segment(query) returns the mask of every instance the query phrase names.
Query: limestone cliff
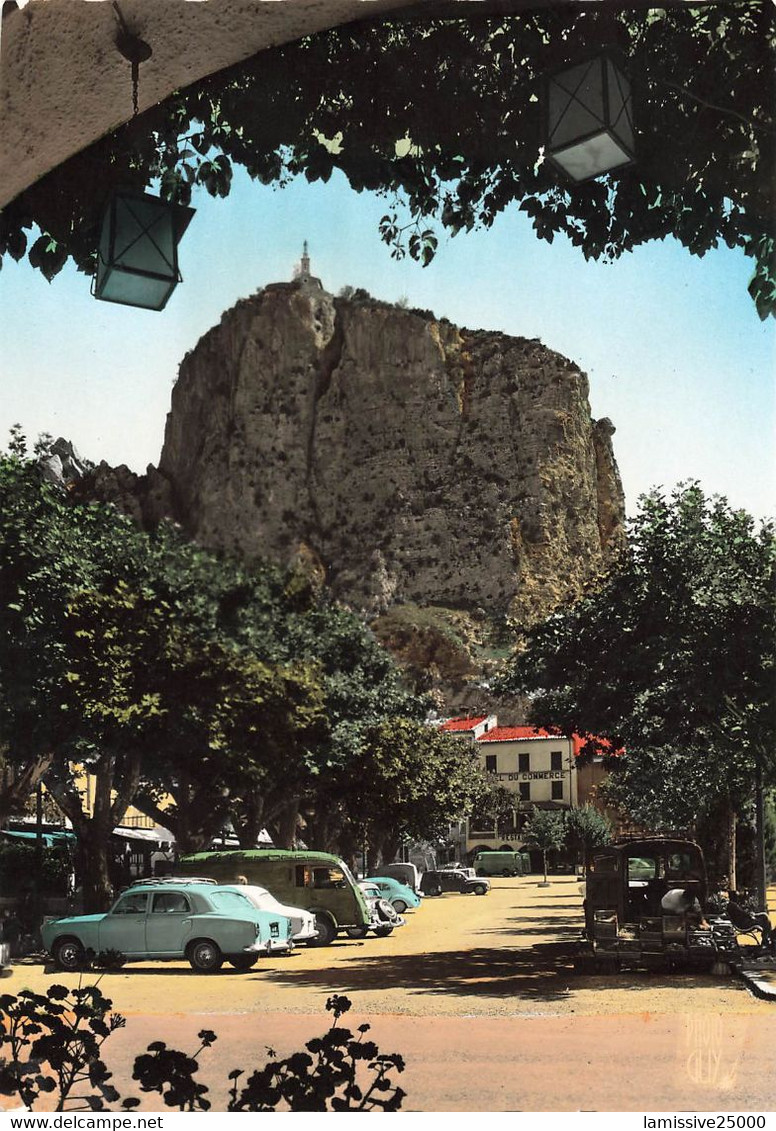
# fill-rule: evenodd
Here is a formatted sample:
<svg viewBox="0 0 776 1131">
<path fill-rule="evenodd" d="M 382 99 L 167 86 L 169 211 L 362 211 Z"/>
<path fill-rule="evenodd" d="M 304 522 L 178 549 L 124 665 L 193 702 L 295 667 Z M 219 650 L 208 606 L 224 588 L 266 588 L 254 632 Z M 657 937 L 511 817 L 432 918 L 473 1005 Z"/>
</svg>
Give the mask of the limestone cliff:
<svg viewBox="0 0 776 1131">
<path fill-rule="evenodd" d="M 575 364 L 533 340 L 462 329 L 428 315 L 377 302 L 333 298 L 310 280 L 271 286 L 233 307 L 184 359 L 174 388 L 159 471 L 172 488 L 174 515 L 199 542 L 250 558 L 261 556 L 285 562 L 301 552 L 319 562 L 336 597 L 375 616 L 397 606 L 439 606 L 494 620 L 508 615 L 523 624 L 533 622 L 578 590 L 622 546 L 624 513 L 623 496 L 612 449 L 610 421 L 591 421 L 587 379 Z"/>
</svg>

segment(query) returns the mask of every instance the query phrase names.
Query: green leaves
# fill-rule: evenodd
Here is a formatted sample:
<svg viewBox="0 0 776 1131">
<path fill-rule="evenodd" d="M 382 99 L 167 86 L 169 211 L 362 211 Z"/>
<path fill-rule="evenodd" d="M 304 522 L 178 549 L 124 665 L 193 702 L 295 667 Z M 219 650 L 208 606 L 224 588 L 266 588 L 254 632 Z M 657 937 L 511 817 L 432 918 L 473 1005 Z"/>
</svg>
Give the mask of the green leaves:
<svg viewBox="0 0 776 1131">
<path fill-rule="evenodd" d="M 732 509 L 724 499 L 708 499 L 697 483 L 681 486 L 668 499 L 657 489 L 640 500 L 640 510 L 631 525 L 629 551 L 601 582 L 577 603 L 526 634 L 526 647 L 505 678 L 503 688 L 531 693 L 533 721 L 571 733 L 608 738 L 615 749 L 625 746 L 625 758 L 613 758 L 610 797 L 646 827 L 686 826 L 711 813 L 723 798 L 742 809 L 751 795 L 754 750 L 772 750 L 776 733 L 773 691 L 776 608 L 773 600 L 776 547 L 772 525 L 758 524 L 744 512 Z"/>
<path fill-rule="evenodd" d="M 126 182 L 140 189 L 161 175 L 164 194 L 185 201 L 194 182 L 214 196 L 227 196 L 235 163 L 263 182 L 281 185 L 299 173 L 312 183 L 340 170 L 355 191 L 374 191 L 396 201 L 397 216 L 379 228 L 395 259 L 408 254 L 425 267 L 435 253 L 434 221 L 452 233 L 488 225 L 516 200 L 532 217 L 537 236 L 549 241 L 562 232 L 589 258 L 614 258 L 640 244 L 672 233 L 698 256 L 721 239 L 754 255 L 757 270 L 750 290 L 762 317 L 776 305 L 767 247 L 774 210 L 773 145 L 773 12 L 762 0 L 738 0 L 734 16 L 720 4 L 614 13 L 579 5 L 533 12 L 530 20 L 460 19 L 389 20 L 342 27 L 256 56 L 230 71 L 209 77 L 139 118 L 133 128 L 104 139 L 47 176 L 6 208 L 0 221 L 0 255 L 23 256 L 32 223 L 51 236 L 35 243 L 29 259 L 44 272 L 53 272 L 64 253 L 90 274 L 94 269 L 94 236 L 102 200 L 111 187 Z M 571 43 L 581 52 L 609 44 L 623 47 L 633 79 L 638 139 L 637 165 L 619 176 L 581 185 L 562 184 L 542 155 L 541 77 L 568 63 Z M 547 206 L 555 193 L 564 206 Z"/>
<path fill-rule="evenodd" d="M 66 245 L 58 241 L 48 234 L 44 234 L 35 241 L 29 250 L 28 257 L 31 266 L 39 268 L 49 282 L 59 273 L 67 260 L 69 254 Z"/>
<path fill-rule="evenodd" d="M 224 154 L 220 154 L 214 158 L 202 161 L 196 173 L 196 182 L 204 186 L 211 196 L 226 197 L 230 191 L 232 176 L 232 166 L 228 158 Z"/>
</svg>

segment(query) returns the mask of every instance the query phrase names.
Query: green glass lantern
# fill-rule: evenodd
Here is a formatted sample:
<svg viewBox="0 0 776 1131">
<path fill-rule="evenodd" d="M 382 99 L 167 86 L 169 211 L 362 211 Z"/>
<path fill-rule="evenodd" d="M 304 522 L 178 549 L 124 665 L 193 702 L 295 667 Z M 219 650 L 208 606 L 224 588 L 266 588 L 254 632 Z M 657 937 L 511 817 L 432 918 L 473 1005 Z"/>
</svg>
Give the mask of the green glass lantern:
<svg viewBox="0 0 776 1131">
<path fill-rule="evenodd" d="M 567 177 L 575 182 L 583 182 L 626 167 L 635 162 L 635 144 L 630 83 L 625 73 L 612 57 L 604 53 L 551 75 L 546 81 L 546 125 L 545 148 L 547 158 Z"/>
<path fill-rule="evenodd" d="M 178 264 L 178 244 L 195 212 L 192 208 L 166 201 L 152 195 L 127 191 L 117 191 L 112 196 L 104 212 L 101 225 L 96 273 L 93 294 L 100 300 L 158 311 L 163 309 L 178 283 L 182 281 Z"/>
</svg>

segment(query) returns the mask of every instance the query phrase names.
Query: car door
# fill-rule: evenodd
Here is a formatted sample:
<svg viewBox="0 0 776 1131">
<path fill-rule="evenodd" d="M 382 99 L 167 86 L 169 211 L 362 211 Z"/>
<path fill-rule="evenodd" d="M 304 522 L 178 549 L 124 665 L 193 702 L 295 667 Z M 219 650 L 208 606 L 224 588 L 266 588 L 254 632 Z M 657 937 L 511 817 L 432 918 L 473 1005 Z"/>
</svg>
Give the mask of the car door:
<svg viewBox="0 0 776 1131">
<path fill-rule="evenodd" d="M 100 951 L 114 950 L 128 957 L 144 956 L 146 949 L 146 916 L 149 899 L 149 892 L 126 892 L 116 903 L 111 910 L 100 922 L 98 933 Z"/>
<path fill-rule="evenodd" d="M 191 924 L 192 908 L 189 895 L 179 891 L 164 891 L 153 893 L 146 923 L 146 948 L 149 956 L 165 956 L 182 955 L 191 933 Z"/>
</svg>

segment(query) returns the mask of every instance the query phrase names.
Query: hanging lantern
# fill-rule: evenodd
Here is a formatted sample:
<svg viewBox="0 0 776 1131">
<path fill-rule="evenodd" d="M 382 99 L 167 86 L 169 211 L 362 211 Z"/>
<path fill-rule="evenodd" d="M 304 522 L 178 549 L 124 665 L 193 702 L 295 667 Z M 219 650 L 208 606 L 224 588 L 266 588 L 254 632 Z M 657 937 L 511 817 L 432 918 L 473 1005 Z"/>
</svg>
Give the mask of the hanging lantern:
<svg viewBox="0 0 776 1131">
<path fill-rule="evenodd" d="M 102 218 L 94 291 L 95 297 L 102 300 L 159 311 L 163 309 L 176 286 L 182 280 L 178 265 L 178 244 L 194 213 L 194 209 L 146 194 L 116 191 L 109 201 Z"/>
<path fill-rule="evenodd" d="M 635 145 L 630 86 L 627 76 L 609 55 L 604 54 L 565 69 L 548 77 L 546 92 L 546 152 L 548 159 L 573 181 L 581 182 L 630 165 L 634 162 Z"/>
<path fill-rule="evenodd" d="M 158 311 L 163 309 L 176 286 L 182 279 L 178 266 L 178 244 L 194 214 L 194 209 L 139 192 L 116 190 L 108 202 L 101 221 L 96 271 L 91 290 L 96 299 Z M 113 6 L 118 25 L 115 42 L 118 51 L 131 65 L 133 121 L 137 118 L 139 106 L 139 67 L 152 56 L 152 47 L 127 26 L 118 3 L 114 0 Z"/>
</svg>

